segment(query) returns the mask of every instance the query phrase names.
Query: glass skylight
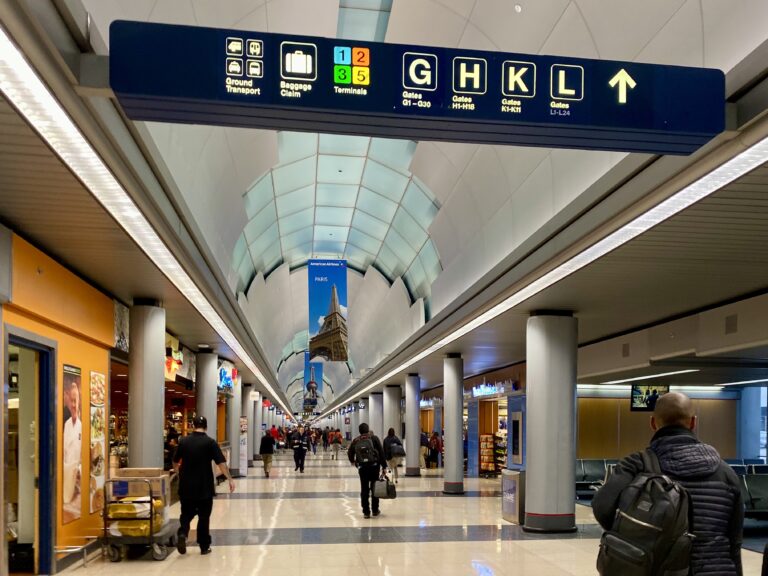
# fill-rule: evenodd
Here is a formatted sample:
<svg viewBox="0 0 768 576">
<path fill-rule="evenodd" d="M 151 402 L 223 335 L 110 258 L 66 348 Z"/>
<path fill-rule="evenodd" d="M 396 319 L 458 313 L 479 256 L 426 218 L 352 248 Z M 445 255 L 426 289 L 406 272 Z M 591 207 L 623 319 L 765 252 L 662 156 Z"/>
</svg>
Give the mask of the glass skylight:
<svg viewBox="0 0 768 576">
<path fill-rule="evenodd" d="M 427 188 L 407 171 L 417 144 L 412 141 L 334 135 L 281 132 L 279 136 L 279 164 L 255 183 L 244 195 L 246 213 L 249 220 L 233 251 L 233 266 L 239 271 L 238 291 L 245 290 L 257 272 L 267 275 L 284 261 L 292 267 L 302 266 L 310 258 L 346 258 L 351 266 L 363 271 L 373 264 L 391 281 L 406 274 L 405 280 L 413 298 L 429 297 L 431 284 L 441 271 L 439 258 L 427 231 L 440 207 Z"/>
</svg>

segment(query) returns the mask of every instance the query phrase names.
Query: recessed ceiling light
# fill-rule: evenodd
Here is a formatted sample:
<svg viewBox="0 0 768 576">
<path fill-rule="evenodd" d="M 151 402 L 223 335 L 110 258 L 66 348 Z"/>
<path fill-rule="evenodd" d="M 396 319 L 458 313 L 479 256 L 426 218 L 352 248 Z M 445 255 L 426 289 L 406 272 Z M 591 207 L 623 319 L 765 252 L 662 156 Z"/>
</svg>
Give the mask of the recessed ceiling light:
<svg viewBox="0 0 768 576">
<path fill-rule="evenodd" d="M 521 13 L 522 11 L 522 6 L 519 4 L 515 4 L 514 9 L 516 13 Z"/>
</svg>

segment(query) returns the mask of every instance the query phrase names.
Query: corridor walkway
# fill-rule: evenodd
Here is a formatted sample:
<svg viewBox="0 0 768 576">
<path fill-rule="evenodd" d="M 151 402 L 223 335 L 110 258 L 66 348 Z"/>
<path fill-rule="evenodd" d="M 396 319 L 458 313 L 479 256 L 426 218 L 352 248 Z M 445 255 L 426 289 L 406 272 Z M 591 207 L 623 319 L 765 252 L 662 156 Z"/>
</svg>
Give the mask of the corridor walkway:
<svg viewBox="0 0 768 576">
<path fill-rule="evenodd" d="M 203 557 L 192 543 L 185 557 L 173 551 L 164 562 L 154 562 L 150 558 L 111 563 L 98 559 L 84 568 L 76 566 L 74 576 L 124 576 L 174 574 L 201 576 L 307 575 L 316 576 L 466 576 L 529 575 L 540 576 L 593 575 L 600 533 L 588 507 L 576 506 L 580 532 L 570 535 L 533 535 L 500 519 L 500 480 L 466 479 L 466 496 L 442 496 L 440 471 L 430 471 L 428 477 L 400 479 L 396 501 L 382 501 L 382 515 L 366 521 L 360 510 L 357 472 L 345 461 L 331 461 L 329 455 L 308 456 L 305 474 L 294 472 L 292 459 L 288 453 L 277 458 L 270 480 L 265 478 L 261 467 L 250 469 L 248 478 L 238 479 L 235 494 L 222 494 L 215 500 L 212 521 L 213 553 Z M 745 576 L 759 574 L 762 555 L 744 551 Z M 178 516 L 179 506 L 175 504 L 171 513 Z"/>
</svg>

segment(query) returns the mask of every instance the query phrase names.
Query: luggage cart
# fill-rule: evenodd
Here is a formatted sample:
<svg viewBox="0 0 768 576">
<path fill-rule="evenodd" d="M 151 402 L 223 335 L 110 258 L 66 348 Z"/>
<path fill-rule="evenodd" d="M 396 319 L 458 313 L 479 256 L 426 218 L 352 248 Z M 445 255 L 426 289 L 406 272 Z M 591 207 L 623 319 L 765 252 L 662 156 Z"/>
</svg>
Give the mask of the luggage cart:
<svg viewBox="0 0 768 576">
<path fill-rule="evenodd" d="M 153 560 L 162 561 L 169 555 L 169 547 L 175 547 L 179 525 L 179 520 L 171 520 L 165 523 L 159 531 L 155 534 L 155 501 L 150 481 L 145 479 L 122 479 L 106 480 L 104 488 L 105 494 L 105 502 L 103 510 L 104 526 L 104 532 L 102 542 L 103 549 L 111 562 L 118 562 L 127 556 L 129 548 L 142 546 L 151 549 Z M 141 515 L 131 518 L 109 516 L 110 505 L 122 502 L 114 496 L 113 486 L 119 483 L 142 483 L 146 484 L 148 500 L 142 496 L 132 502 L 138 504 L 148 504 L 148 515 Z M 110 522 L 148 522 L 148 535 L 144 536 L 113 535 L 110 531 Z"/>
</svg>

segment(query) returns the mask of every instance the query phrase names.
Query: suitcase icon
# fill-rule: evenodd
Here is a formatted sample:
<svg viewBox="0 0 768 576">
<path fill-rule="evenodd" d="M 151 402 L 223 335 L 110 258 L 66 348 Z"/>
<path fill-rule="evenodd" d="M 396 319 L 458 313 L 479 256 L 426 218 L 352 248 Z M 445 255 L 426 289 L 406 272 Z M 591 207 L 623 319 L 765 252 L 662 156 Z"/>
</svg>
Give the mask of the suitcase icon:
<svg viewBox="0 0 768 576">
<path fill-rule="evenodd" d="M 300 50 L 296 50 L 285 54 L 285 69 L 288 73 L 302 75 L 310 76 L 314 73 L 313 66 L 313 59 L 311 55 L 307 54 Z"/>
</svg>

